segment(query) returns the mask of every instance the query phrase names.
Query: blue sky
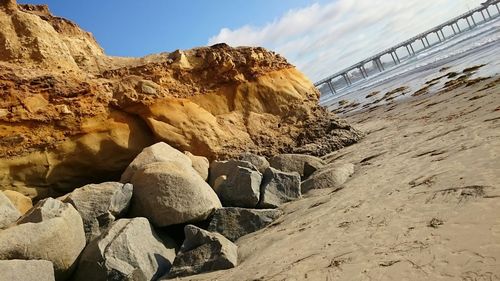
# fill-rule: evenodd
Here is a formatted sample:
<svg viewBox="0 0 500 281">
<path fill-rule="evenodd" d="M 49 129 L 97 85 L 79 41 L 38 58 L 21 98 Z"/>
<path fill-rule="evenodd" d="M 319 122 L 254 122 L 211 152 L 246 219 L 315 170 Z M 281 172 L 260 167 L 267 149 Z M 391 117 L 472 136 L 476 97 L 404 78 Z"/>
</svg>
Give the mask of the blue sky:
<svg viewBox="0 0 500 281">
<path fill-rule="evenodd" d="M 124 0 L 88 0 L 84 1 L 62 0 L 38 0 L 24 1 L 18 0 L 19 3 L 48 4 L 53 14 L 71 19 L 88 31 L 92 32 L 108 55 L 123 56 L 143 56 L 148 54 L 190 48 L 223 42 L 233 45 L 262 46 L 280 53 L 315 81 L 402 41 L 468 10 L 480 4 L 483 0 L 210 0 L 144 0 L 140 1 Z"/>
<path fill-rule="evenodd" d="M 148 54 L 179 49 L 185 49 L 206 45 L 210 36 L 218 34 L 221 28 L 236 28 L 248 24 L 258 26 L 275 19 L 290 9 L 300 7 L 307 7 L 313 3 L 326 1 L 298 0 L 166 0 L 145 0 L 141 1 L 123 0 L 87 0 L 83 1 L 63 0 L 28 0 L 17 3 L 47 4 L 54 15 L 65 17 L 74 21 L 86 30 L 92 32 L 98 41 L 104 48 L 107 54 L 121 56 L 143 56 Z"/>
</svg>

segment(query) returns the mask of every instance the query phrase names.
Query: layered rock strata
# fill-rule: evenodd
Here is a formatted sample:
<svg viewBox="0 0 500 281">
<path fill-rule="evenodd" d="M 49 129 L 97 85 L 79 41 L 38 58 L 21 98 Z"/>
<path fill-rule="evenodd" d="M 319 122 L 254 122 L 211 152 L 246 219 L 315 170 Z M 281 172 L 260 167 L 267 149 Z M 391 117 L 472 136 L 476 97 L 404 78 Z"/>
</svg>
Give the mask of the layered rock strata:
<svg viewBox="0 0 500 281">
<path fill-rule="evenodd" d="M 107 56 L 90 33 L 83 31 L 73 22 L 50 14 L 47 6 L 18 5 L 12 0 L 1 0 L 0 5 L 0 142 L 0 189 L 10 189 L 41 198 L 67 192 L 89 183 L 117 180 L 130 162 L 143 148 L 161 140 L 180 150 L 206 157 L 211 160 L 236 156 L 245 151 L 266 155 L 287 152 L 323 154 L 355 142 L 362 136 L 359 132 L 318 105 L 319 93 L 308 79 L 281 56 L 261 48 L 242 47 L 232 48 L 223 44 L 138 58 L 121 58 Z"/>
</svg>

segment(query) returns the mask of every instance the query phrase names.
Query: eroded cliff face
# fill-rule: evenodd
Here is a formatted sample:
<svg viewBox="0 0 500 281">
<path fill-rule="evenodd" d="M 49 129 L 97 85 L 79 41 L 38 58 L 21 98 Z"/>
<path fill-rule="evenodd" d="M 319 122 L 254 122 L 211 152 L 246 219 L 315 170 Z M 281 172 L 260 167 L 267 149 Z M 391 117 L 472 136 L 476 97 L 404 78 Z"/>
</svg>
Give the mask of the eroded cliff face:
<svg viewBox="0 0 500 281">
<path fill-rule="evenodd" d="M 319 93 L 308 79 L 280 56 L 261 48 L 240 47 L 232 48 L 223 44 L 207 47 L 148 56 L 143 58 L 120 58 L 106 56 L 92 36 L 68 20 L 52 16 L 46 6 L 18 5 L 11 0 L 0 0 L 0 172 L 0 189 L 14 189 L 33 196 L 43 197 L 66 192 L 87 183 L 116 179 L 131 160 L 145 147 L 157 141 L 164 141 L 179 149 L 214 159 L 234 156 L 244 151 L 251 151 L 266 155 L 282 152 L 305 152 L 315 154 L 324 154 L 357 141 L 362 134 L 346 123 L 318 106 Z"/>
</svg>

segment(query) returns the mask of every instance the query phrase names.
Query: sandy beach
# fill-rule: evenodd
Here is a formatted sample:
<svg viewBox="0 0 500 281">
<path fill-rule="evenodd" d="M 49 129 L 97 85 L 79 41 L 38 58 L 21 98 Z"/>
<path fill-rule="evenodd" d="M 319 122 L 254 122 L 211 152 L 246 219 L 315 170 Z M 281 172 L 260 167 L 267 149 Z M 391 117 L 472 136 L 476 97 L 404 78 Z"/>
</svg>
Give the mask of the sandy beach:
<svg viewBox="0 0 500 281">
<path fill-rule="evenodd" d="M 324 157 L 330 163 L 355 163 L 355 173 L 341 190 L 316 190 L 306 194 L 304 199 L 290 203 L 281 208 L 286 214 L 267 228 L 238 240 L 240 263 L 238 267 L 227 271 L 189 277 L 181 280 L 500 280 L 500 192 L 498 184 L 500 177 L 500 93 L 498 76 L 484 79 L 469 79 L 437 72 L 434 76 L 446 76 L 438 79 L 443 86 L 420 94 L 404 93 L 408 98 L 362 111 L 346 113 L 343 117 L 368 134 L 361 142 Z"/>
</svg>

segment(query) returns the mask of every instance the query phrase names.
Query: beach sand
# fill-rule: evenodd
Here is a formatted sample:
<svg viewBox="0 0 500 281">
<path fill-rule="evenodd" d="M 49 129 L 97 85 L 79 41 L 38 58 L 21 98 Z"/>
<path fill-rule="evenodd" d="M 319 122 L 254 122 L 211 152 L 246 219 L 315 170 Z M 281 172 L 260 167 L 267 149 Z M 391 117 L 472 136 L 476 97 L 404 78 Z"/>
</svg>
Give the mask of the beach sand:
<svg viewBox="0 0 500 281">
<path fill-rule="evenodd" d="M 434 85 L 416 94 L 404 91 L 404 99 L 394 99 L 387 104 L 372 103 L 384 93 L 367 98 L 372 104 L 361 112 L 348 112 L 343 117 L 368 134 L 362 141 L 325 157 L 330 163 L 355 163 L 356 172 L 341 190 L 315 190 L 305 195 L 303 199 L 282 206 L 285 215 L 266 228 L 238 240 L 240 264 L 235 269 L 188 277 L 183 280 L 500 280 L 500 81 L 498 76 L 485 79 L 460 78 L 452 75 L 421 85 L 424 87 L 439 80 L 442 85 Z"/>
</svg>

